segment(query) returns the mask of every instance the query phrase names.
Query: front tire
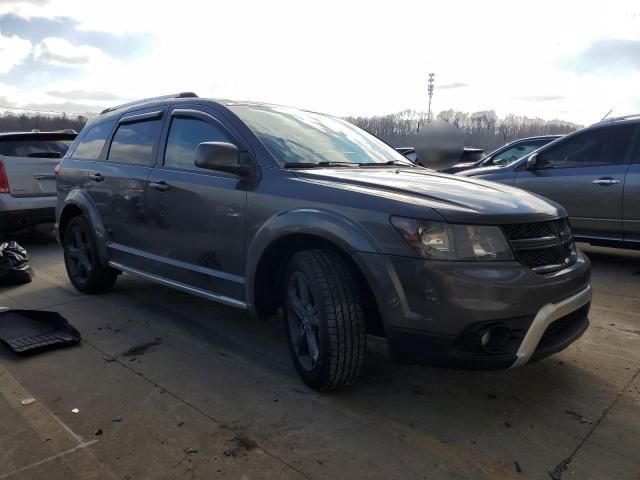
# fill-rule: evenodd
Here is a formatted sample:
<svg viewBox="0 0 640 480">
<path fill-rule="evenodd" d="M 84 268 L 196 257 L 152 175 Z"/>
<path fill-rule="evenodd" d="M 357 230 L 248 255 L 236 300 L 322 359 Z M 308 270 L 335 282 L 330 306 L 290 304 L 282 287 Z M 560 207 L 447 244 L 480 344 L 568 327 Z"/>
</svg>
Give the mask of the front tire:
<svg viewBox="0 0 640 480">
<path fill-rule="evenodd" d="M 350 268 L 337 253 L 327 250 L 309 250 L 295 253 L 287 268 L 284 280 L 284 313 L 288 344 L 295 367 L 303 381 L 312 388 L 321 391 L 329 391 L 344 387 L 354 382 L 362 370 L 366 349 L 366 335 L 364 313 L 360 292 Z"/>
<path fill-rule="evenodd" d="M 84 217 L 76 216 L 70 221 L 65 230 L 63 244 L 65 266 L 70 280 L 74 287 L 79 291 L 86 294 L 94 294 L 111 290 L 117 278 L 117 270 L 103 265 L 99 256 L 96 241 L 91 227 Z"/>
</svg>

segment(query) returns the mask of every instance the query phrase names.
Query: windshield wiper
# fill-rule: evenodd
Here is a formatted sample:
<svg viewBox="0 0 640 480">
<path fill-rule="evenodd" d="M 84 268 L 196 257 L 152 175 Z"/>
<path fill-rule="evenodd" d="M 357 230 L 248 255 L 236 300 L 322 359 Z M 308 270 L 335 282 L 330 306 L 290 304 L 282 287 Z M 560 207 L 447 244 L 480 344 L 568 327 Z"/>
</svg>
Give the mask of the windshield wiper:
<svg viewBox="0 0 640 480">
<path fill-rule="evenodd" d="M 354 167 L 359 165 L 353 162 L 340 162 L 324 161 L 319 162 L 288 162 L 284 164 L 284 168 L 308 168 L 331 167 Z"/>
<path fill-rule="evenodd" d="M 381 162 L 376 162 L 362 163 L 358 165 L 361 167 L 378 167 L 383 166 L 398 165 L 415 167 L 416 166 L 412 163 L 407 161 L 407 162 L 396 160 L 391 160 L 386 162 L 380 163 Z"/>
</svg>

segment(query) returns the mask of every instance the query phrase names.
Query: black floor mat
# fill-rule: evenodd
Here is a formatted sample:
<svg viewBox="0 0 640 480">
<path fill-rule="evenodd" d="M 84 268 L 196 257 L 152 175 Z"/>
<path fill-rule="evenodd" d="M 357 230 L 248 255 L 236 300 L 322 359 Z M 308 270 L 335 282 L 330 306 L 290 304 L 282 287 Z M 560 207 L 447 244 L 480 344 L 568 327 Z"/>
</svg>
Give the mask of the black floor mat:
<svg viewBox="0 0 640 480">
<path fill-rule="evenodd" d="M 80 343 L 81 334 L 73 327 L 57 312 L 30 310 L 16 310 L 11 309 L 0 312 L 0 342 L 4 343 L 17 353 L 28 353 Z"/>
</svg>

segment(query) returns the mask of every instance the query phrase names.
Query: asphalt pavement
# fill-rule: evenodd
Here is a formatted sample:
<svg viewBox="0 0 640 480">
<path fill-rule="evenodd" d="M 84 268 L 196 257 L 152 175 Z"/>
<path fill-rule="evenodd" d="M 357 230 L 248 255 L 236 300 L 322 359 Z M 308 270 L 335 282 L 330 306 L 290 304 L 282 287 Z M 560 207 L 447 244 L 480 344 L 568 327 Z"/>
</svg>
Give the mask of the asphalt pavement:
<svg viewBox="0 0 640 480">
<path fill-rule="evenodd" d="M 68 282 L 59 246 L 48 236 L 37 234 L 19 239 L 30 252 L 36 276 L 32 284 L 0 289 L 0 306 L 53 310 L 65 316 L 84 336 L 81 345 L 21 358 L 0 345 L 0 479 L 257 479 L 279 478 L 336 479 L 640 479 L 640 252 L 582 246 L 593 262 L 594 297 L 590 328 L 580 340 L 561 353 L 523 368 L 503 371 L 473 372 L 400 365 L 390 360 L 384 341 L 370 339 L 365 376 L 349 390 L 328 394 L 315 393 L 299 381 L 290 361 L 282 329 L 277 319 L 257 321 L 242 312 L 125 275 L 120 277 L 112 293 L 89 297 L 76 292 Z M 26 398 L 36 401 L 23 406 Z"/>
</svg>

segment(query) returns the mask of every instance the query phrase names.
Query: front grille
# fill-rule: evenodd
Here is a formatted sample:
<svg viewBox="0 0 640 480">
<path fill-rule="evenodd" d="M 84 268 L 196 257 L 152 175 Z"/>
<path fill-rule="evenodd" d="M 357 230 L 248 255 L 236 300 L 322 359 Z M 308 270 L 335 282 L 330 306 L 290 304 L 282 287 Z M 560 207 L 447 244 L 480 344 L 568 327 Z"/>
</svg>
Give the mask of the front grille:
<svg viewBox="0 0 640 480">
<path fill-rule="evenodd" d="M 509 225 L 504 225 L 503 229 L 510 240 L 517 240 L 541 238 L 555 235 L 555 230 L 552 222 L 536 222 L 534 223 L 517 224 Z"/>
<path fill-rule="evenodd" d="M 518 260 L 538 273 L 549 273 L 572 265 L 578 259 L 569 223 L 566 219 L 552 221 L 518 224 L 502 225 L 503 231 L 511 244 Z"/>
<path fill-rule="evenodd" d="M 566 259 L 571 257 L 572 253 L 571 246 L 566 243 L 561 245 L 545 248 L 527 250 L 523 249 L 518 251 L 518 256 L 521 261 L 532 268 L 538 268 L 551 265 L 558 265 L 562 266 L 566 264 Z"/>
</svg>

